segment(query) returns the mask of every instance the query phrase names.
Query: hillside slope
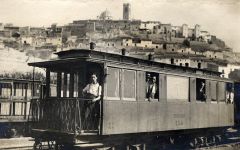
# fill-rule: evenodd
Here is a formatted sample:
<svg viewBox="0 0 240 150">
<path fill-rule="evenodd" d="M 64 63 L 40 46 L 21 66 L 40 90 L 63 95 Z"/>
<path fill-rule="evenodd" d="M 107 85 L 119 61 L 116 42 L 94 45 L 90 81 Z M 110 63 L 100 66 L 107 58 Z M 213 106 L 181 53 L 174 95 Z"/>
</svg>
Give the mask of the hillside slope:
<svg viewBox="0 0 240 150">
<path fill-rule="evenodd" d="M 5 49 L 0 49 L 0 74 L 13 73 L 19 72 L 24 74 L 28 72 L 32 72 L 33 70 L 33 68 L 27 65 L 29 64 L 26 63 L 38 61 L 43 61 L 42 59 L 31 57 L 33 56 L 28 56 L 24 53 L 26 52 L 20 52 L 17 50 L 10 48 L 3 48 Z M 42 69 L 36 69 L 36 72 L 42 72 L 43 74 L 44 70 Z"/>
</svg>

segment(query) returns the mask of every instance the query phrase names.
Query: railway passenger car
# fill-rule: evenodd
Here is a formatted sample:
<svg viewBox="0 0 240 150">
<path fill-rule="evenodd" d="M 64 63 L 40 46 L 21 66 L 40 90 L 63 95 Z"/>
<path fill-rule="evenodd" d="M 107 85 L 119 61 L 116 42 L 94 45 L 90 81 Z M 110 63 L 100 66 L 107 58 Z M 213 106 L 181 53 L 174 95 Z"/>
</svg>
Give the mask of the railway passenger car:
<svg viewBox="0 0 240 150">
<path fill-rule="evenodd" d="M 76 142 L 76 140 L 94 142 L 110 143 L 114 145 L 114 141 L 123 141 L 128 142 L 132 140 L 136 142 L 141 136 L 150 135 L 165 135 L 192 133 L 210 133 L 234 125 L 234 109 L 233 102 L 229 101 L 227 96 L 232 93 L 232 89 L 226 88 L 232 86 L 233 81 L 220 77 L 220 73 L 206 70 L 172 65 L 160 63 L 149 60 L 145 60 L 122 55 L 89 50 L 77 49 L 73 50 L 57 52 L 58 58 L 50 61 L 30 63 L 30 66 L 46 68 L 46 98 L 41 104 L 38 127 L 33 132 L 38 146 L 43 139 L 60 143 Z M 92 73 L 96 74 L 99 82 L 102 87 L 102 96 L 100 102 L 95 107 L 92 119 L 85 119 L 85 102 L 89 100 L 82 95 L 82 90 L 87 84 Z M 149 77 L 154 80 L 156 86 L 154 96 L 150 98 L 147 95 L 147 81 Z M 50 80 L 55 80 L 56 88 L 51 88 L 50 84 L 55 82 Z"/>
<path fill-rule="evenodd" d="M 0 81 L 0 137 L 2 138 L 25 134 L 26 127 L 25 129 L 25 127 L 28 121 L 31 121 L 30 115 L 29 113 L 31 100 L 35 95 L 35 98 L 40 98 L 42 85 L 41 81 L 24 80 L 20 79 L 11 79 L 1 78 Z"/>
</svg>

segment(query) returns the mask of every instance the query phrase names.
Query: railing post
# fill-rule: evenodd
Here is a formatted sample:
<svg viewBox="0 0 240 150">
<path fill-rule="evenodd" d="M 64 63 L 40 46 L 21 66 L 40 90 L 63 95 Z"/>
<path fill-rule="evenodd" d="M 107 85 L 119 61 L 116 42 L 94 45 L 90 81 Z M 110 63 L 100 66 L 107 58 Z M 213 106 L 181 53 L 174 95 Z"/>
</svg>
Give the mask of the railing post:
<svg viewBox="0 0 240 150">
<path fill-rule="evenodd" d="M 50 71 L 47 67 L 46 74 L 46 97 L 49 97 L 50 91 Z"/>
<path fill-rule="evenodd" d="M 64 72 L 64 76 L 63 87 L 63 97 L 67 97 L 67 77 L 68 77 L 66 72 Z"/>
<path fill-rule="evenodd" d="M 62 73 L 61 72 L 57 72 L 57 98 L 60 98 L 61 97 L 61 93 L 62 79 Z"/>
<path fill-rule="evenodd" d="M 70 73 L 70 77 L 69 90 L 69 97 L 72 98 L 73 98 L 74 94 L 74 73 L 72 72 Z"/>
</svg>

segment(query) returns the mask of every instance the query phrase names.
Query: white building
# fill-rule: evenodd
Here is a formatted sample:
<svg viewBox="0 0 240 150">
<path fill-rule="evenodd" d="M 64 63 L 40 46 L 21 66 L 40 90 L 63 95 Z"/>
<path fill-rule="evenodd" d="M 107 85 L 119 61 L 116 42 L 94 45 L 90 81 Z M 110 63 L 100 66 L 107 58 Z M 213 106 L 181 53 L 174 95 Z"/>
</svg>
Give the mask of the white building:
<svg viewBox="0 0 240 150">
<path fill-rule="evenodd" d="M 182 36 L 186 38 L 188 37 L 188 25 L 187 24 L 183 24 L 182 27 Z"/>
<path fill-rule="evenodd" d="M 24 36 L 22 37 L 21 38 L 21 43 L 23 44 L 27 44 L 32 45 L 34 40 L 35 39 L 31 36 Z"/>
<path fill-rule="evenodd" d="M 207 62 L 204 61 L 200 59 L 192 58 L 180 58 L 168 57 L 166 58 L 155 58 L 154 60 L 158 62 L 169 64 L 180 66 L 195 68 L 197 68 L 202 69 L 207 68 Z"/>
<path fill-rule="evenodd" d="M 223 59 L 223 53 L 221 52 L 210 51 L 206 51 L 202 53 L 204 54 L 203 55 L 208 58 L 213 59 Z"/>
<path fill-rule="evenodd" d="M 207 31 L 201 31 L 200 33 L 200 37 L 202 37 L 203 41 L 207 42 L 211 40 L 211 36 L 209 32 Z"/>
<path fill-rule="evenodd" d="M 196 24 L 194 30 L 194 34 L 196 38 L 199 38 L 200 34 L 200 25 Z"/>
<path fill-rule="evenodd" d="M 160 22 L 152 21 L 148 21 L 146 22 L 141 22 L 139 29 L 142 30 L 153 31 L 155 25 L 156 26 L 160 24 Z"/>
<path fill-rule="evenodd" d="M 227 66 L 220 66 L 218 67 L 218 71 L 224 73 L 220 76 L 227 78 L 229 78 L 229 74 L 233 71 L 237 69 L 238 69 L 239 71 L 240 67 L 239 65 L 230 64 L 227 64 Z"/>
</svg>

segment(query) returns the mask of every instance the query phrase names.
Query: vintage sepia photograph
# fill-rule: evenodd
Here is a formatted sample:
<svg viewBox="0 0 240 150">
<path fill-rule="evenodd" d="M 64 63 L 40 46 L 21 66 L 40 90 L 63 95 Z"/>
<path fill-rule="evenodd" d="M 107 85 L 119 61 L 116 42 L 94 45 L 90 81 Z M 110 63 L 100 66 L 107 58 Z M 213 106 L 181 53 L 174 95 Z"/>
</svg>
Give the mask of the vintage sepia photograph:
<svg viewBox="0 0 240 150">
<path fill-rule="evenodd" d="M 0 150 L 236 150 L 240 149 L 240 0 L 0 0 Z"/>
</svg>

